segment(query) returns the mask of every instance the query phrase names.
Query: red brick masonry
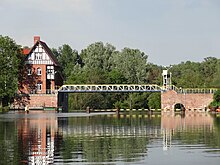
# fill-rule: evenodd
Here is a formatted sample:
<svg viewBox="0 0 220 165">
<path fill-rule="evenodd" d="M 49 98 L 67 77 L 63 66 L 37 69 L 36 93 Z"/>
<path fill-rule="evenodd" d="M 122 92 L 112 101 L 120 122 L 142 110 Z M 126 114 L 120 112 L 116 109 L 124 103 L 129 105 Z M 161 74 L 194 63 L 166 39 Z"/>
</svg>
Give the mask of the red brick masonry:
<svg viewBox="0 0 220 165">
<path fill-rule="evenodd" d="M 192 110 L 196 109 L 200 109 L 204 110 L 213 100 L 213 94 L 210 93 L 206 94 L 208 93 L 200 94 L 202 93 L 196 94 L 189 93 L 184 94 L 182 93 L 178 93 L 173 90 L 172 90 L 165 92 L 161 93 L 161 109 L 168 110 L 173 110 L 175 105 L 175 104 L 180 103 L 184 105 L 184 106 L 187 110 L 191 109 Z"/>
<path fill-rule="evenodd" d="M 23 108 L 28 105 L 30 108 L 34 108 L 37 109 L 35 108 L 52 107 L 57 107 L 57 98 L 58 98 L 57 94 L 32 94 L 34 95 L 29 95 L 29 97 L 24 97 L 16 98 L 14 103 L 13 104 L 11 108 L 19 109 Z"/>
</svg>

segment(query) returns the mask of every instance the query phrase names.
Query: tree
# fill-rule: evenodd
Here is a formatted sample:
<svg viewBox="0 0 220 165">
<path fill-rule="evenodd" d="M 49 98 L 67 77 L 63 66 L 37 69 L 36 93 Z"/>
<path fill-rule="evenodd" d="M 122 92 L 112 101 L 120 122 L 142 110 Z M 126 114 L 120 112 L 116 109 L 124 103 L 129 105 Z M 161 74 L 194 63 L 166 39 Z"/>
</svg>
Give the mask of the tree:
<svg viewBox="0 0 220 165">
<path fill-rule="evenodd" d="M 220 89 L 216 91 L 213 96 L 213 100 L 210 104 L 210 108 L 213 109 L 218 109 L 216 108 L 220 107 Z"/>
<path fill-rule="evenodd" d="M 57 58 L 61 66 L 62 73 L 64 76 L 64 78 L 66 81 L 71 74 L 73 70 L 72 69 L 77 63 L 78 56 L 78 52 L 77 51 L 72 49 L 69 45 L 65 44 L 64 45 L 58 48 L 58 50 L 54 49 L 52 49 L 53 53 Z"/>
<path fill-rule="evenodd" d="M 218 62 L 216 66 L 216 71 L 213 75 L 213 79 L 211 79 L 212 83 L 211 81 L 211 86 L 213 87 L 220 88 L 220 60 L 218 60 Z"/>
<path fill-rule="evenodd" d="M 89 69 L 102 70 L 103 72 L 107 72 L 111 71 L 111 67 L 112 65 L 111 60 L 112 56 L 115 52 L 115 47 L 108 43 L 104 45 L 102 42 L 97 42 L 90 45 L 85 49 L 83 49 L 80 55 L 85 65 L 84 67 L 85 69 Z"/>
<path fill-rule="evenodd" d="M 148 63 L 146 67 L 147 72 L 146 75 L 146 80 L 148 84 L 162 84 L 162 67 L 156 65 L 151 63 Z"/>
<path fill-rule="evenodd" d="M 173 72 L 172 73 L 172 80 L 173 84 L 179 87 L 190 88 L 195 88 L 214 87 L 218 87 L 220 82 L 220 75 L 219 77 L 220 70 L 219 66 L 220 62 L 220 60 L 214 57 L 206 57 L 203 62 L 199 63 L 200 62 L 190 62 L 192 61 L 183 62 L 177 65 L 173 65 L 171 69 L 169 71 Z"/>
<path fill-rule="evenodd" d="M 1 69 L 0 76 L 0 107 L 8 105 L 9 100 L 13 97 L 17 90 L 18 82 L 18 67 L 20 63 L 22 57 L 21 52 L 21 47 L 15 43 L 16 42 L 7 36 L 0 36 L 0 71 Z"/>
<path fill-rule="evenodd" d="M 117 53 L 113 54 L 112 62 L 113 66 L 112 67 L 114 68 L 122 74 L 123 74 L 127 81 L 126 83 L 130 83 L 128 84 L 134 83 L 141 84 L 139 83 L 144 83 L 146 80 L 146 72 L 147 58 L 148 56 L 143 52 L 137 49 L 124 48 L 122 51 Z"/>
<path fill-rule="evenodd" d="M 147 98 L 148 102 L 148 106 L 151 108 L 156 109 L 160 109 L 161 105 L 161 97 L 160 93 L 153 93 Z"/>
</svg>

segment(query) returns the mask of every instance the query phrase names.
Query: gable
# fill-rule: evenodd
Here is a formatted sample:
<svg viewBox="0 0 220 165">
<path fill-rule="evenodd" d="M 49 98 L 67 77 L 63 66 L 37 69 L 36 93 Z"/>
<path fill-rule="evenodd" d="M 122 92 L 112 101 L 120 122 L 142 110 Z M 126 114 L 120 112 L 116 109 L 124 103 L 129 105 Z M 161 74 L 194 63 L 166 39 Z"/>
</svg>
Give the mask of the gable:
<svg viewBox="0 0 220 165">
<path fill-rule="evenodd" d="M 26 59 L 26 64 L 42 64 L 57 65 L 57 61 L 53 55 L 51 51 L 47 46 L 46 44 L 40 41 L 41 42 L 36 42 L 36 43 L 31 50 Z"/>
</svg>

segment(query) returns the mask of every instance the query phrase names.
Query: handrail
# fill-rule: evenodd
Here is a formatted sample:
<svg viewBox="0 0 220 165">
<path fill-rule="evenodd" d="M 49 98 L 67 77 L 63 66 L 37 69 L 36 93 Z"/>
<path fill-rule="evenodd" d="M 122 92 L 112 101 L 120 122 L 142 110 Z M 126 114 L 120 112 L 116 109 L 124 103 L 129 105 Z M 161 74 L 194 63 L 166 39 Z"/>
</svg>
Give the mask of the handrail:
<svg viewBox="0 0 220 165">
<path fill-rule="evenodd" d="M 152 84 L 73 84 L 71 85 L 63 85 L 63 86 L 59 88 L 58 92 L 64 92 L 69 93 L 67 92 L 74 93 L 78 93 L 101 92 L 150 92 L 148 91 L 155 92 L 159 92 L 163 90 L 163 88 L 158 85 Z"/>
<path fill-rule="evenodd" d="M 64 85 L 59 88 L 58 91 L 58 92 L 69 93 L 87 93 L 106 92 L 151 92 L 160 92 L 164 91 L 173 90 L 177 92 L 178 93 L 201 93 L 207 94 L 208 93 L 212 94 L 218 90 L 217 88 L 179 88 L 174 85 L 166 86 L 167 87 L 157 85 L 155 84 L 67 84 L 69 85 Z"/>
</svg>

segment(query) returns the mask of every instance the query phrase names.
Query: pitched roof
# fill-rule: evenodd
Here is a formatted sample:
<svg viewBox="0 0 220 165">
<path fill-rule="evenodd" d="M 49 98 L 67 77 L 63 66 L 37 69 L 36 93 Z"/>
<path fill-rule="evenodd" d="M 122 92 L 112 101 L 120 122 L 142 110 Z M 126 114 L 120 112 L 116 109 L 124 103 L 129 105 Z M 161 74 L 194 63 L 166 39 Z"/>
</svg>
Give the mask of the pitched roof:
<svg viewBox="0 0 220 165">
<path fill-rule="evenodd" d="M 57 59 L 54 55 L 51 50 L 47 45 L 45 42 L 39 41 L 39 42 L 42 46 L 46 52 L 51 58 L 55 65 L 59 65 L 59 63 Z"/>
<path fill-rule="evenodd" d="M 58 61 L 54 55 L 51 50 L 47 45 L 45 42 L 41 41 L 36 41 L 34 45 L 29 52 L 29 54 L 33 52 L 33 51 L 39 43 L 42 47 L 43 47 L 45 51 L 51 59 L 53 62 L 55 66 L 59 66 L 59 62 Z"/>
</svg>

